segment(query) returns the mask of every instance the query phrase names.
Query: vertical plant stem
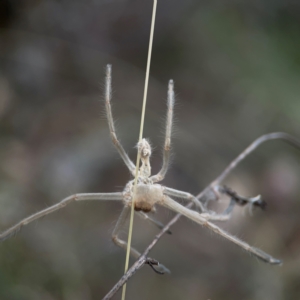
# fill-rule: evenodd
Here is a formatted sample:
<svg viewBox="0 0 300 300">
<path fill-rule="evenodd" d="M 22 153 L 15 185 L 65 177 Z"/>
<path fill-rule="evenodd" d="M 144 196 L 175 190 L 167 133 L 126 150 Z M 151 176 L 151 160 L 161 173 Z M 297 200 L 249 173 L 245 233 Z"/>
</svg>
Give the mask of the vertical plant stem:
<svg viewBox="0 0 300 300">
<path fill-rule="evenodd" d="M 157 0 L 153 0 L 153 7 L 151 25 L 149 44 L 148 51 L 147 65 L 146 72 L 144 90 L 142 110 L 139 137 L 139 142 L 142 141 L 144 125 L 145 113 L 148 88 L 150 68 L 152 52 L 153 38 L 154 34 L 155 20 L 156 14 Z M 138 175 L 140 158 L 141 154 L 138 150 L 136 165 L 135 176 L 133 196 L 131 207 L 131 211 L 129 228 L 127 248 L 125 266 L 125 273 L 127 272 L 129 264 L 130 251 L 131 247 L 132 232 L 133 228 L 134 210 L 134 195 L 136 194 L 136 190 Z M 124 284 L 122 290 L 122 300 L 125 300 L 126 292 L 126 284 Z"/>
</svg>

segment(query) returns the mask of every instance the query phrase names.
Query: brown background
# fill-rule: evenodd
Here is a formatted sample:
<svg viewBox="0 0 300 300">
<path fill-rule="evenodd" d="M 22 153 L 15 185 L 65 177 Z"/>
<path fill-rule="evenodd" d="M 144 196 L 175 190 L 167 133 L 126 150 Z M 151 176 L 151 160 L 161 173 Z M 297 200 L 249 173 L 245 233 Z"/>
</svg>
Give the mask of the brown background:
<svg viewBox="0 0 300 300">
<path fill-rule="evenodd" d="M 0 226 L 4 229 L 28 215 L 53 204 L 72 193 L 121 191 L 130 175 L 110 142 L 102 99 L 105 64 L 113 64 L 113 109 L 119 135 L 131 158 L 135 160 L 145 71 L 152 1 L 64 0 L 59 1 L 1 0 L 0 6 Z M 197 194 L 243 149 L 258 136 L 273 131 L 286 131 L 300 138 L 300 37 L 300 6 L 297 1 L 238 1 L 160 0 L 158 6 L 144 137 L 149 137 L 154 147 L 152 165 L 154 173 L 160 168 L 166 108 L 167 81 L 174 78 L 177 97 L 173 143 L 173 162 L 164 184 Z M 283 260 L 281 268 L 264 264 L 230 243 L 213 235 L 183 217 L 174 227 L 172 236 L 165 236 L 151 254 L 171 269 L 172 275 L 158 276 L 148 267 L 144 267 L 128 284 L 127 299 L 245 299 L 300 299 L 300 234 L 299 207 L 300 153 L 287 145 L 274 141 L 263 146 L 237 169 L 225 183 L 247 197 L 262 194 L 269 206 L 266 212 L 255 210 L 252 217 L 244 209 L 236 209 L 232 220 L 222 226 L 237 236 Z M 110 236 L 122 207 L 121 203 L 87 202 L 72 205 L 26 227 L 16 236 L 0 245 L 0 299 L 86 300 L 101 299 L 123 273 L 125 254 L 112 243 Z M 142 251 L 158 230 L 135 217 L 133 244 Z M 159 207 L 158 218 L 165 222 L 172 217 L 172 213 Z"/>
</svg>

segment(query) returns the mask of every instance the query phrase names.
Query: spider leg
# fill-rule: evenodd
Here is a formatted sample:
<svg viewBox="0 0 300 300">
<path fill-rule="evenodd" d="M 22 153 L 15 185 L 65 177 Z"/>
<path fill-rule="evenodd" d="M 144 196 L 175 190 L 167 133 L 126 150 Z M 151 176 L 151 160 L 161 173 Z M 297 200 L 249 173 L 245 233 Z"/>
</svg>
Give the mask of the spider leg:
<svg viewBox="0 0 300 300">
<path fill-rule="evenodd" d="M 127 242 L 119 238 L 118 235 L 123 228 L 125 224 L 131 209 L 130 210 L 130 206 L 125 206 L 123 209 L 114 229 L 112 235 L 112 239 L 115 244 L 126 251 L 127 249 Z M 130 254 L 137 259 L 140 257 L 141 253 L 132 247 L 130 249 Z M 155 269 L 157 269 L 165 273 L 170 273 L 170 270 L 160 263 Z"/>
<path fill-rule="evenodd" d="M 114 243 L 118 246 L 122 248 L 126 251 L 127 247 L 127 242 L 126 242 L 118 237 L 119 232 L 122 230 L 125 224 L 127 219 L 130 212 L 130 207 L 125 205 L 119 217 L 112 234 L 112 239 Z M 140 254 L 137 250 L 132 247 L 131 246 L 130 254 L 136 258 L 137 258 L 141 255 Z"/>
<path fill-rule="evenodd" d="M 120 192 L 121 193 L 91 193 L 75 194 L 68 197 L 56 204 L 38 212 L 22 220 L 18 223 L 0 234 L 0 241 L 3 241 L 17 233 L 22 227 L 42 217 L 60 209 L 71 203 L 75 201 L 94 200 L 122 200 L 124 195 Z"/>
<path fill-rule="evenodd" d="M 135 166 L 133 162 L 131 161 L 117 137 L 112 114 L 111 103 L 111 65 L 107 65 L 106 68 L 105 90 L 105 104 L 106 112 L 111 138 L 114 145 L 118 151 L 121 157 L 133 176 L 135 175 Z"/>
<path fill-rule="evenodd" d="M 155 225 L 160 229 L 163 229 L 165 225 L 159 221 L 153 218 L 147 214 L 141 211 L 137 211 L 139 212 L 136 212 L 138 216 L 139 216 L 143 219 L 148 221 Z M 167 232 L 168 234 L 172 234 L 172 233 L 169 229 Z"/>
<path fill-rule="evenodd" d="M 236 201 L 233 199 L 231 199 L 227 208 L 220 214 L 206 213 L 202 213 L 201 216 L 202 216 L 208 220 L 215 221 L 226 221 L 230 219 L 232 214 L 232 212 L 236 204 Z"/>
<path fill-rule="evenodd" d="M 170 157 L 171 139 L 172 128 L 173 120 L 173 111 L 175 99 L 174 90 L 174 84 L 173 80 L 170 80 L 168 86 L 168 101 L 167 103 L 168 107 L 166 125 L 165 141 L 163 153 L 163 164 L 161 169 L 158 174 L 151 177 L 152 182 L 158 182 L 164 179 L 168 169 Z"/>
<path fill-rule="evenodd" d="M 186 199 L 191 201 L 199 208 L 200 212 L 205 212 L 206 210 L 203 205 L 196 197 L 191 194 L 187 192 L 182 191 L 166 187 L 163 187 L 163 192 L 166 196 L 167 195 L 179 198 Z"/>
<path fill-rule="evenodd" d="M 226 215 L 231 216 L 231 214 L 236 204 L 236 201 L 233 199 L 231 199 L 229 204 L 227 208 L 226 208 L 222 214 L 222 215 Z"/>
<path fill-rule="evenodd" d="M 183 215 L 201 225 L 208 228 L 215 233 L 218 234 L 232 242 L 254 255 L 263 261 L 272 264 L 281 264 L 281 261 L 273 257 L 266 253 L 261 250 L 251 246 L 245 242 L 233 236 L 209 221 L 199 213 L 184 207 L 166 195 L 160 204 L 174 211 Z"/>
</svg>

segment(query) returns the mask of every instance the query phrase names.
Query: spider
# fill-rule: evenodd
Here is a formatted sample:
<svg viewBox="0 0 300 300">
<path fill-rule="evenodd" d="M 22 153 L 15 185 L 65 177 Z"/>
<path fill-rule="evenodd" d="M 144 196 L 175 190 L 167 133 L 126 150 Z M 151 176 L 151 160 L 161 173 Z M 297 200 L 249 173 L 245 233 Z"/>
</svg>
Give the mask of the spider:
<svg viewBox="0 0 300 300">
<path fill-rule="evenodd" d="M 231 201 L 228 207 L 223 213 L 219 214 L 207 209 L 206 202 L 200 200 L 196 197 L 189 193 L 164 186 L 158 183 L 164 179 L 168 169 L 170 156 L 172 125 L 173 121 L 174 95 L 174 85 L 173 80 L 170 80 L 168 86 L 168 93 L 166 127 L 162 166 L 159 172 L 155 175 L 151 175 L 151 164 L 150 166 L 151 148 L 150 143 L 145 139 L 138 143 L 137 147 L 141 154 L 141 164 L 139 169 L 136 190 L 134 194 L 134 180 L 130 180 L 126 185 L 123 192 L 103 193 L 82 193 L 69 196 L 58 203 L 34 214 L 22 220 L 18 223 L 0 234 L 0 241 L 7 239 L 16 233 L 24 226 L 42 217 L 60 209 L 75 201 L 98 200 L 123 201 L 124 206 L 112 234 L 112 239 L 116 245 L 126 250 L 127 243 L 119 238 L 119 234 L 123 227 L 126 221 L 133 202 L 135 212 L 143 218 L 161 228 L 163 224 L 148 215 L 149 212 L 155 212 L 155 204 L 163 206 L 183 215 L 206 228 L 232 242 L 265 262 L 272 264 L 281 264 L 280 260 L 276 259 L 259 249 L 251 246 L 245 242 L 230 234 L 210 221 L 220 221 L 229 220 L 234 204 L 244 205 L 246 202 L 249 204 L 263 207 L 263 203 L 259 197 L 251 198 L 238 198 L 230 189 L 223 187 L 223 189 L 215 190 L 216 193 L 226 191 L 231 197 Z M 110 135 L 113 143 L 122 159 L 132 175 L 134 176 L 136 165 L 131 161 L 117 137 L 112 114 L 111 105 L 111 65 L 107 65 L 106 69 L 105 90 L 105 106 Z M 177 198 L 185 199 L 192 202 L 196 206 L 196 210 L 190 209 L 176 202 L 173 198 Z M 140 254 L 137 250 L 131 247 L 130 253 L 133 257 L 138 258 Z M 160 264 L 159 267 L 163 272 L 168 272 L 167 268 Z"/>
</svg>

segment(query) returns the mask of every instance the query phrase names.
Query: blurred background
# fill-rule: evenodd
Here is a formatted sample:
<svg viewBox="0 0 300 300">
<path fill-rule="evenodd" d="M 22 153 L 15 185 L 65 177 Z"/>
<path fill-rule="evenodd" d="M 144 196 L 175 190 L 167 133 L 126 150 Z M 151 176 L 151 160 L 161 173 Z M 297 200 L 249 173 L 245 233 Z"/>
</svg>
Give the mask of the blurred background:
<svg viewBox="0 0 300 300">
<path fill-rule="evenodd" d="M 130 157 L 135 161 L 149 36 L 152 1 L 114 0 L 40 0 L 0 0 L 0 227 L 4 230 L 26 216 L 54 204 L 72 193 L 121 191 L 131 176 L 111 143 L 104 112 L 103 93 L 105 64 L 113 64 L 113 111 L 119 136 Z M 176 99 L 172 164 L 163 185 L 197 194 L 223 170 L 231 160 L 256 138 L 268 132 L 283 131 L 300 137 L 300 2 L 291 0 L 217 1 L 181 0 L 160 0 L 158 6 L 144 136 L 150 139 L 154 148 L 152 167 L 154 173 L 160 169 L 164 130 L 168 79 L 175 79 Z M 259 261 L 229 242 L 217 237 L 184 217 L 172 228 L 173 234 L 164 237 L 150 254 L 171 269 L 171 275 L 159 276 L 146 266 L 130 280 L 127 289 L 127 299 L 287 299 L 300 299 L 300 188 L 300 152 L 279 141 L 272 141 L 257 149 L 225 182 L 242 195 L 251 196 L 261 194 L 268 204 L 266 212 L 255 210 L 252 217 L 244 208 L 236 208 L 232 220 L 221 226 L 235 235 L 283 260 L 283 266 L 271 266 Z M 121 203 L 93 201 L 71 205 L 28 226 L 0 246 L 0 299 L 88 300 L 101 299 L 123 274 L 125 253 L 112 243 L 111 234 L 122 207 Z M 152 226 L 136 217 L 132 244 L 142 251 L 158 231 Z M 159 207 L 157 218 L 165 223 L 173 216 L 172 212 Z M 120 299 L 120 292 L 113 298 Z"/>
</svg>

